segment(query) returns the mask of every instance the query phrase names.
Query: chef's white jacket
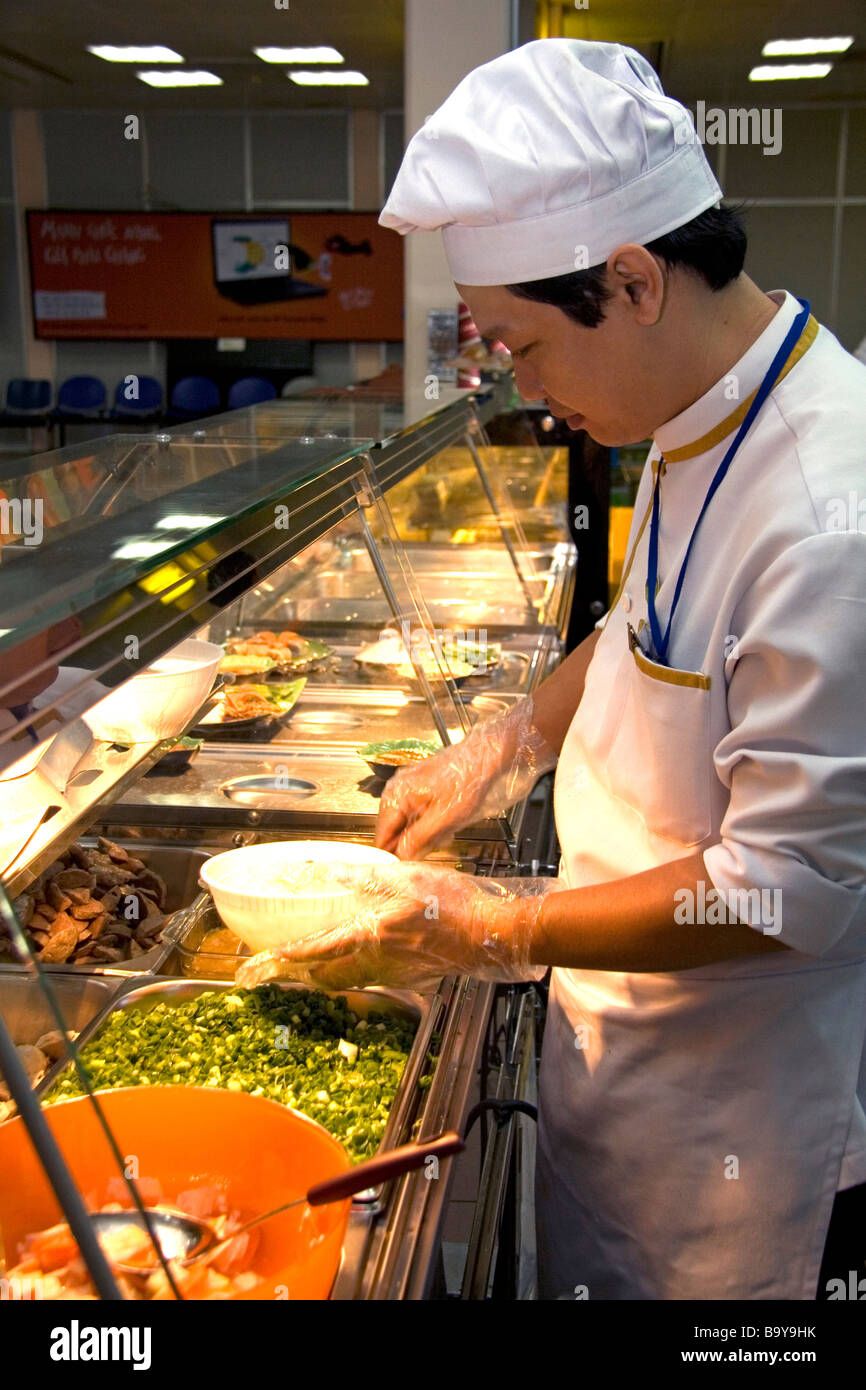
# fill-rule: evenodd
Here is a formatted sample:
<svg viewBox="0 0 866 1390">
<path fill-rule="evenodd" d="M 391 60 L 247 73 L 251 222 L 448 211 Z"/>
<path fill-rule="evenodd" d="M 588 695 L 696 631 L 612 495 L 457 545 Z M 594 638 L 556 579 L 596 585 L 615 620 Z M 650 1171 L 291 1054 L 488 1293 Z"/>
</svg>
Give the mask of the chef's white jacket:
<svg viewBox="0 0 866 1390">
<path fill-rule="evenodd" d="M 800 308 L 791 294 L 775 291 L 778 312 L 750 349 L 704 396 L 658 430 L 639 489 L 622 587 L 606 619 L 558 766 L 555 799 L 564 881 L 572 887 L 615 879 L 702 851 L 707 878 L 699 901 L 677 900 L 682 922 L 745 919 L 793 949 L 662 975 L 555 969 L 542 1065 L 538 1197 L 540 1286 L 545 1297 L 659 1298 L 813 1298 L 832 1200 L 837 1189 L 866 1180 L 864 1031 L 866 1011 L 866 370 L 812 319 L 780 380 L 761 409 L 700 525 L 673 625 L 667 673 L 629 643 L 629 626 L 647 650 L 647 553 L 652 482 L 662 454 L 658 611 L 664 629 L 679 568 L 710 483 L 756 388 Z"/>
</svg>

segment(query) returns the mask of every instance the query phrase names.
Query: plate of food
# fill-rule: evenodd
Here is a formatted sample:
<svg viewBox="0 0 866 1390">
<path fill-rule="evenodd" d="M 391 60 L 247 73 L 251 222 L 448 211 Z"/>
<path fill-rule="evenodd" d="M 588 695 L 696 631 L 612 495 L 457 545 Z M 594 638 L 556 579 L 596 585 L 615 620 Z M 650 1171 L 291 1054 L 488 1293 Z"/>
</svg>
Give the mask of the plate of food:
<svg viewBox="0 0 866 1390">
<path fill-rule="evenodd" d="M 440 751 L 442 745 L 438 742 L 408 738 L 392 740 L 383 740 L 366 744 L 358 749 L 359 756 L 363 758 L 376 776 L 386 781 L 400 767 L 416 765 Z"/>
<path fill-rule="evenodd" d="M 443 650 L 450 661 L 454 659 L 469 663 L 475 675 L 484 674 L 500 664 L 502 657 L 501 644 L 482 641 L 477 641 L 462 637 L 458 637 L 443 643 Z"/>
<path fill-rule="evenodd" d="M 212 706 L 193 732 L 195 736 L 209 739 L 244 738 L 265 738 L 271 736 L 294 707 L 306 683 L 305 676 L 288 683 L 243 683 L 231 685 L 219 692 Z"/>
<path fill-rule="evenodd" d="M 306 637 L 292 630 L 271 631 L 263 630 L 250 634 L 240 634 L 229 638 L 225 644 L 225 655 L 220 665 L 220 672 L 238 677 L 274 673 L 308 673 L 334 655 L 334 649 L 318 639 Z"/>
<path fill-rule="evenodd" d="M 386 632 L 374 643 L 361 647 L 355 657 L 356 663 L 367 672 L 417 682 L 417 673 L 409 652 L 398 634 Z M 482 673 L 483 668 L 475 666 L 463 656 L 453 643 L 444 644 L 435 652 L 428 636 L 425 632 L 422 636 L 412 638 L 413 655 L 420 663 L 428 679 L 432 681 L 444 680 L 445 674 L 442 668 L 447 663 L 448 673 L 458 686 L 471 676 Z"/>
</svg>

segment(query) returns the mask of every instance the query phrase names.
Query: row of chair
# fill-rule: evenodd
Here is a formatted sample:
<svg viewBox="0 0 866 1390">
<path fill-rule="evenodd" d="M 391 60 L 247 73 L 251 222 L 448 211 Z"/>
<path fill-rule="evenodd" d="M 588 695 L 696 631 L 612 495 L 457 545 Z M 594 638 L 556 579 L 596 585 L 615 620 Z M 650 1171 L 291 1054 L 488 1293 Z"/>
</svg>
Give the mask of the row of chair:
<svg viewBox="0 0 866 1390">
<path fill-rule="evenodd" d="M 110 409 L 105 384 L 96 376 L 82 375 L 70 377 L 60 387 L 54 405 L 52 385 L 48 380 L 19 378 L 10 380 L 6 388 L 5 406 L 0 422 L 6 425 L 35 425 L 78 420 L 181 420 L 198 418 L 221 410 L 241 408 L 277 398 L 276 386 L 262 377 L 248 376 L 235 381 L 229 388 L 225 408 L 218 385 L 206 376 L 189 376 L 179 379 L 172 388 L 167 412 L 161 384 L 154 377 L 130 374 L 117 383 Z"/>
</svg>

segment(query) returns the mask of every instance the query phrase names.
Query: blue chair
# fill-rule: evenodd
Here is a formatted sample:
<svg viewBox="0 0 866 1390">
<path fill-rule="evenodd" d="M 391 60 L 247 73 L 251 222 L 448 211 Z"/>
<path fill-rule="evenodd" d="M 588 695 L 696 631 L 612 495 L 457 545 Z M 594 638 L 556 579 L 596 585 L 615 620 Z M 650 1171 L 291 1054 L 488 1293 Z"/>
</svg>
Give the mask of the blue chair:
<svg viewBox="0 0 866 1390">
<path fill-rule="evenodd" d="M 261 377 L 251 376 L 236 380 L 229 389 L 228 398 L 228 409 L 232 410 L 257 404 L 275 399 L 277 395 L 276 387 L 272 383 Z"/>
<path fill-rule="evenodd" d="M 119 382 L 115 390 L 112 418 L 127 419 L 150 419 L 161 414 L 163 407 L 163 393 L 161 384 L 152 376 L 137 376 L 137 399 L 127 399 L 127 376 Z"/>
<path fill-rule="evenodd" d="M 106 405 L 106 389 L 102 381 L 93 376 L 79 375 L 67 379 L 60 387 L 55 414 L 56 418 L 85 419 L 100 418 Z"/>
<path fill-rule="evenodd" d="M 10 425 L 19 420 L 25 425 L 45 423 L 51 409 L 52 401 L 52 386 L 50 381 L 43 379 L 14 378 L 10 380 L 7 385 L 3 421 Z"/>
<path fill-rule="evenodd" d="M 200 417 L 218 411 L 221 407 L 219 390 L 214 381 L 202 376 L 188 376 L 180 379 L 172 389 L 170 403 L 172 416 L 176 419 L 190 419 Z"/>
</svg>

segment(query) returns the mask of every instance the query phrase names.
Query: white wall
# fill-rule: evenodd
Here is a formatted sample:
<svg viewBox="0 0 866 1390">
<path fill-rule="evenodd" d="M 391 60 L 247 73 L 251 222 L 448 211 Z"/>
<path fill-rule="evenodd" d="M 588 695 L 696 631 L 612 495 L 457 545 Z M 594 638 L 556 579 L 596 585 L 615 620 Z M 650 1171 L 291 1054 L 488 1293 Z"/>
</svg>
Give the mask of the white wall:
<svg viewBox="0 0 866 1390">
<path fill-rule="evenodd" d="M 512 0 L 449 0 L 406 0 L 404 13 L 405 57 L 404 103 L 406 143 L 470 70 L 508 50 L 511 45 Z M 440 233 L 415 233 L 406 238 L 405 265 L 404 388 L 408 410 L 423 401 L 423 388 L 427 367 L 427 314 L 430 309 L 455 308 L 459 300 L 443 253 Z"/>
</svg>

